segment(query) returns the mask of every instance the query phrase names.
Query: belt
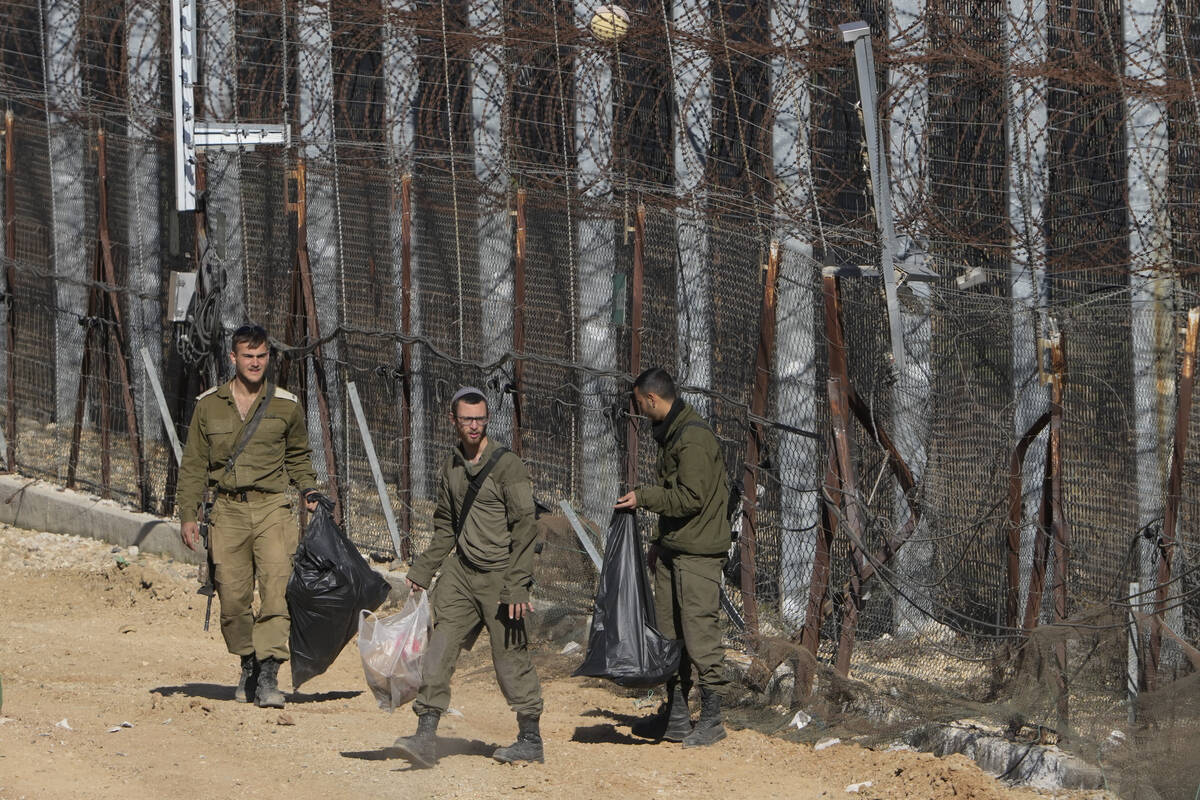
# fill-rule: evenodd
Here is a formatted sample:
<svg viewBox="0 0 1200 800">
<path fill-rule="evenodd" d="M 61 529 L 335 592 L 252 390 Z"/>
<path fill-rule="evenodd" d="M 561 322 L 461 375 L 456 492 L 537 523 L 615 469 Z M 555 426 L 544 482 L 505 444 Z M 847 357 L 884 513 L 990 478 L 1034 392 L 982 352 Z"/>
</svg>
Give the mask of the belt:
<svg viewBox="0 0 1200 800">
<path fill-rule="evenodd" d="M 230 490 L 222 488 L 218 488 L 217 492 L 218 496 L 223 497 L 231 501 L 244 503 L 250 500 L 272 495 L 280 494 L 277 492 L 272 492 L 255 489 L 250 489 Z"/>
</svg>

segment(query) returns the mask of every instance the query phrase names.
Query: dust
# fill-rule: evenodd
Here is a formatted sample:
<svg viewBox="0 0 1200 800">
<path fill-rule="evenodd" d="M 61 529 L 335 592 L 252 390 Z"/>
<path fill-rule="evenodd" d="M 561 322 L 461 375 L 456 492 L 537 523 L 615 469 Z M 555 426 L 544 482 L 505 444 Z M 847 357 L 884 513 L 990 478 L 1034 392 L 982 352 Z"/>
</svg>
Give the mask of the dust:
<svg viewBox="0 0 1200 800">
<path fill-rule="evenodd" d="M 654 693 L 622 691 L 600 681 L 569 677 L 582 654 L 544 641 L 534 654 L 547 705 L 541 724 L 548 759 L 545 765 L 500 765 L 490 759 L 492 750 L 513 740 L 516 724 L 497 687 L 485 635 L 459 662 L 450 708 L 439 729 L 441 763 L 435 770 L 415 771 L 391 748 L 394 737 L 412 732 L 415 719 L 407 707 L 389 715 L 378 708 L 367 688 L 353 643 L 327 673 L 306 684 L 281 713 L 232 701 L 237 664 L 215 630 L 202 631 L 203 599 L 195 595 L 194 568 L 94 542 L 0 528 L 0 604 L 4 646 L 0 648 L 0 797 L 101 799 L 190 796 L 303 800 L 356 796 L 459 798 L 559 797 L 582 791 L 622 797 L 692 798 L 701 795 L 793 798 L 799 800 L 834 797 L 1027 799 L 1052 795 L 1003 785 L 963 757 L 937 758 L 917 751 L 864 748 L 849 735 L 821 749 L 788 733 L 789 706 L 767 706 L 754 727 L 746 726 L 742 707 L 730 710 L 727 739 L 710 748 L 683 749 L 675 744 L 650 742 L 630 735 L 630 725 L 658 704 Z M 1054 796 L 1078 800 L 1112 795 L 1059 791 Z M 838 736 L 817 721 L 811 725 L 826 743 Z"/>
</svg>

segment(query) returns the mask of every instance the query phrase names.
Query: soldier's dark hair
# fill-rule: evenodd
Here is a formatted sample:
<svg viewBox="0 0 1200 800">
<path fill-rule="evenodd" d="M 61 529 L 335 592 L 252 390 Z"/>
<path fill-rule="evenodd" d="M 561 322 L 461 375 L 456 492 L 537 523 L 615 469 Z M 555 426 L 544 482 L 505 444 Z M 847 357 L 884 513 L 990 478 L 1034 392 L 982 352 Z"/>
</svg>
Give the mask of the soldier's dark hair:
<svg viewBox="0 0 1200 800">
<path fill-rule="evenodd" d="M 675 400 L 677 396 L 677 389 L 673 377 L 666 371 L 660 367 L 653 367 L 644 371 L 636 378 L 633 388 L 643 394 L 652 393 L 667 401 Z"/>
<path fill-rule="evenodd" d="M 246 324 L 237 328 L 233 333 L 231 337 L 231 351 L 236 352 L 238 344 L 247 344 L 250 348 L 258 347 L 267 343 L 269 338 L 267 330 L 263 326 L 255 324 Z"/>
</svg>

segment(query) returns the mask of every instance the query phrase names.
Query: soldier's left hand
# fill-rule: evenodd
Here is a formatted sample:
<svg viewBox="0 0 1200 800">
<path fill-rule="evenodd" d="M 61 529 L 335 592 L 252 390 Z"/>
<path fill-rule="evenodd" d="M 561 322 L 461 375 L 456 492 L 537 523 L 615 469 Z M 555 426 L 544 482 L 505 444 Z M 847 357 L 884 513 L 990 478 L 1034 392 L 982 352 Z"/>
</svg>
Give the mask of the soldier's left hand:
<svg viewBox="0 0 1200 800">
<path fill-rule="evenodd" d="M 314 513 L 317 509 L 318 505 L 315 499 L 318 493 L 314 490 L 309 492 L 305 495 L 305 504 L 307 509 L 310 513 Z"/>
<path fill-rule="evenodd" d="M 528 602 L 522 603 L 512 603 L 508 604 L 508 619 L 516 621 L 522 620 L 525 615 L 533 612 L 532 603 Z"/>
<path fill-rule="evenodd" d="M 619 498 L 614 505 L 614 510 L 632 510 L 638 507 L 638 503 L 635 491 L 630 491 Z"/>
</svg>

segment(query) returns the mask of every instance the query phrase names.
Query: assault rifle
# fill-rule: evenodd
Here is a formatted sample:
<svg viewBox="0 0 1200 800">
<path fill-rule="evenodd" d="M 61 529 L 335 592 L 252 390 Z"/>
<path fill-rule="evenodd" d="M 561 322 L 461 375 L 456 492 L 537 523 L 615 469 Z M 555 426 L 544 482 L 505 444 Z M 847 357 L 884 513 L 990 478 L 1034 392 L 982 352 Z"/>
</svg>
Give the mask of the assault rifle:
<svg viewBox="0 0 1200 800">
<path fill-rule="evenodd" d="M 205 558 L 199 568 L 198 578 L 201 585 L 197 593 L 207 597 L 203 630 L 208 631 L 210 627 L 211 610 L 216 588 L 214 577 L 215 571 L 209 539 L 210 518 L 211 510 L 215 500 L 215 492 L 212 487 L 208 487 L 204 490 L 198 522 L 200 536 L 205 552 Z"/>
</svg>

